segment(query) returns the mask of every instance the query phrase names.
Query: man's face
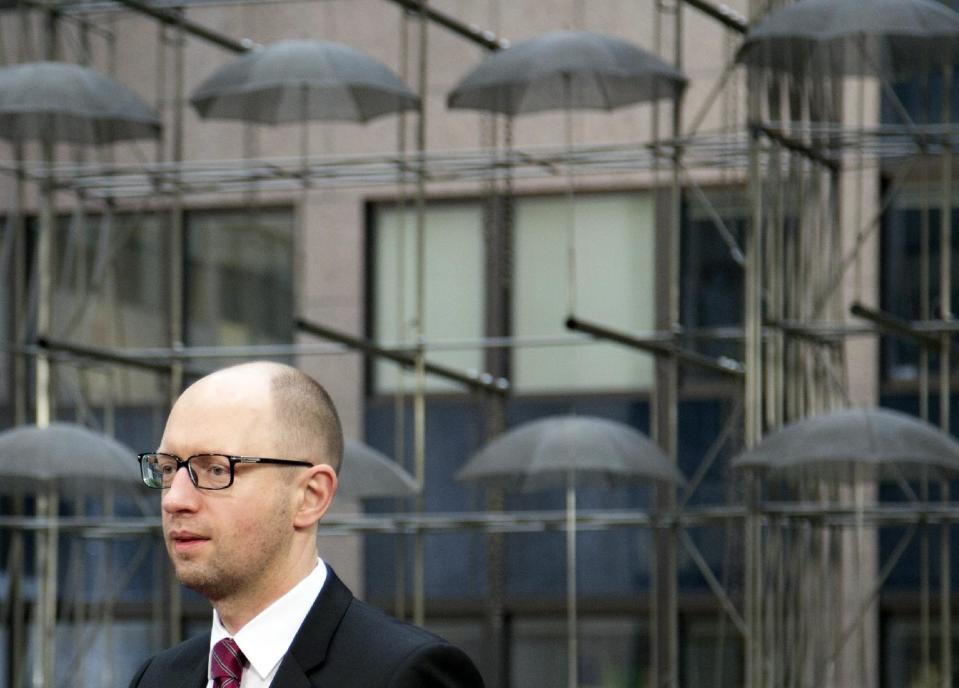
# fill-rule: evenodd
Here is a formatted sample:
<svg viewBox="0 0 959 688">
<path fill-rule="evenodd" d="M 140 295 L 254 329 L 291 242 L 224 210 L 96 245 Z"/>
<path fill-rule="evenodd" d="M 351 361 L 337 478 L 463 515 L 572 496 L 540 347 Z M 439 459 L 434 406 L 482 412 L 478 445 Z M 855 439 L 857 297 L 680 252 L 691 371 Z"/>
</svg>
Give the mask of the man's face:
<svg viewBox="0 0 959 688">
<path fill-rule="evenodd" d="M 178 470 L 172 484 L 162 495 L 162 519 L 165 542 L 178 577 L 184 585 L 215 601 L 229 597 L 268 594 L 272 584 L 286 572 L 294 529 L 292 521 L 293 505 L 289 469 L 272 466 L 249 464 L 236 466 L 233 486 L 216 491 L 198 489 L 192 483 L 186 470 Z M 277 458 L 276 424 L 273 417 L 269 385 L 261 380 L 220 379 L 215 377 L 202 380 L 184 393 L 172 409 L 159 450 L 185 458 L 195 454 L 214 453 Z"/>
</svg>

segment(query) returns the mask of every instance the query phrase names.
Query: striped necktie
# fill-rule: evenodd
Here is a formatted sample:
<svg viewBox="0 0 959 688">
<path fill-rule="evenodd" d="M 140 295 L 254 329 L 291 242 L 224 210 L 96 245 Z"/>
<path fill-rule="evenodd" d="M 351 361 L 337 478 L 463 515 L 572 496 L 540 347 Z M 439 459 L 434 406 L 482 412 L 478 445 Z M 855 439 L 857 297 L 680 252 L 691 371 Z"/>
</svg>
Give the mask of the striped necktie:
<svg viewBox="0 0 959 688">
<path fill-rule="evenodd" d="M 245 658 L 242 652 L 232 638 L 225 638 L 214 644 L 210 666 L 210 672 L 214 688 L 239 688 Z"/>
</svg>

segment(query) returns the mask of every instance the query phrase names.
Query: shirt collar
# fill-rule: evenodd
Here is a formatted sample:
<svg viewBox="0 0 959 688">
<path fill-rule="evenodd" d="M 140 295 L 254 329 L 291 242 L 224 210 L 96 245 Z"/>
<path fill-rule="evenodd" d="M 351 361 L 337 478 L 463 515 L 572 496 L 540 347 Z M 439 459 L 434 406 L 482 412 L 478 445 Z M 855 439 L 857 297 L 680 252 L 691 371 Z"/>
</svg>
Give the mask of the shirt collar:
<svg viewBox="0 0 959 688">
<path fill-rule="evenodd" d="M 327 578 L 327 568 L 322 559 L 318 558 L 316 566 L 304 579 L 251 620 L 232 636 L 254 671 L 265 681 L 287 652 L 303 621 L 323 587 Z M 210 642 L 210 654 L 214 645 L 220 640 L 231 636 L 223 626 L 214 608 Z"/>
</svg>

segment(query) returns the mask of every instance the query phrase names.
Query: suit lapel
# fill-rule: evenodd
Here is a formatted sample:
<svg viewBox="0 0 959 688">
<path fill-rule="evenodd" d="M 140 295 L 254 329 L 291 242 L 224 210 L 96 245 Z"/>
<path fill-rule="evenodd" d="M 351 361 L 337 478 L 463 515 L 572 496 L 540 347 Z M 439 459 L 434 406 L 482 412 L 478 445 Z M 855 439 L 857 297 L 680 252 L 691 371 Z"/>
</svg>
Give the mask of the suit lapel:
<svg viewBox="0 0 959 688">
<path fill-rule="evenodd" d="M 325 661 L 328 649 L 338 626 L 353 599 L 353 595 L 345 585 L 340 581 L 331 568 L 327 567 L 327 578 L 319 595 L 304 620 L 279 668 L 270 686 L 286 688 L 321 688 L 321 684 L 312 683 L 307 675 Z"/>
<path fill-rule="evenodd" d="M 198 666 L 187 675 L 185 676 L 183 681 L 179 684 L 178 688 L 205 688 L 208 682 L 208 654 L 202 660 Z"/>
<path fill-rule="evenodd" d="M 171 681 L 168 685 L 172 688 L 205 688 L 208 681 L 208 669 L 210 638 L 208 634 L 190 641 L 184 647 L 183 651 L 174 660 L 175 664 L 183 668 L 179 673 L 179 681 Z"/>
</svg>

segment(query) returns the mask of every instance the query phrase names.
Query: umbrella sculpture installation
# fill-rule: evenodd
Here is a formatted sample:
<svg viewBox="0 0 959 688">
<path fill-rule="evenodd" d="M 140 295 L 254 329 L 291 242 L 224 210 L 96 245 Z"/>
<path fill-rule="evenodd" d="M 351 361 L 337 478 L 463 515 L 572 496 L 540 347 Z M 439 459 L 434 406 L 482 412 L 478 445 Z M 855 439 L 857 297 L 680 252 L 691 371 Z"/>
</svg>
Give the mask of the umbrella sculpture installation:
<svg viewBox="0 0 959 688">
<path fill-rule="evenodd" d="M 815 69 L 850 75 L 878 74 L 894 79 L 929 67 L 954 54 L 959 32 L 959 13 L 934 0 L 803 0 L 772 11 L 748 33 L 737 54 L 737 61 L 745 65 L 795 73 Z"/>
<path fill-rule="evenodd" d="M 853 484 L 865 480 L 896 481 L 916 500 L 905 481 L 949 480 L 959 476 L 959 443 L 950 435 L 930 424 L 907 414 L 887 409 L 867 409 L 844 409 L 805 418 L 771 433 L 758 444 L 733 459 L 733 467 L 795 482 L 820 485 L 824 482 Z M 831 658 L 814 666 L 802 661 L 801 655 L 791 661 L 784 655 L 782 670 L 802 676 L 804 672 L 812 672 L 810 685 L 824 685 L 830 667 L 845 643 L 850 639 L 914 534 L 914 527 L 904 533 L 873 583 L 861 594 L 858 608 L 850 625 L 843 629 L 839 641 L 829 638 Z M 856 535 L 860 560 L 863 534 L 862 497 L 857 489 Z M 828 638 L 823 632 L 821 618 L 809 622 L 813 634 L 819 639 Z M 798 566 L 807 565 L 811 558 L 808 551 L 794 557 Z M 928 621 L 923 621 L 924 644 L 928 643 Z M 816 576 L 814 586 L 822 592 L 822 574 Z M 804 599 L 803 607 L 815 610 L 816 604 Z M 798 619 L 806 609 L 794 612 Z"/>
<path fill-rule="evenodd" d="M 54 62 L 39 62 L 18 64 L 0 68 L 0 137 L 16 142 L 47 139 L 57 142 L 97 145 L 126 140 L 158 137 L 161 129 L 158 114 L 130 89 L 113 79 L 92 69 L 75 64 Z"/>
<path fill-rule="evenodd" d="M 129 458 L 134 455 L 132 450 L 111 438 L 78 425 L 57 422 L 44 427 L 32 426 L 19 426 L 0 433 L 0 495 L 33 495 L 54 493 L 60 496 L 73 497 L 111 492 L 123 492 L 134 493 L 139 491 L 140 480 L 135 465 Z"/>
<path fill-rule="evenodd" d="M 21 426 L 0 432 L 0 494 L 8 496 L 35 496 L 37 501 L 37 516 L 48 519 L 49 523 L 42 532 L 43 540 L 36 545 L 39 561 L 35 628 L 39 675 L 44 685 L 52 685 L 54 666 L 54 642 L 57 608 L 58 537 L 56 522 L 60 497 L 77 498 L 90 495 L 101 496 L 108 494 L 135 494 L 139 487 L 139 480 L 132 457 L 133 451 L 110 438 L 80 426 L 66 423 L 53 423 L 45 427 Z M 21 664 L 22 620 L 15 614 L 11 626 L 11 638 L 14 648 L 11 662 L 16 679 L 20 679 Z M 11 586 L 19 586 L 20 566 L 11 564 Z"/>
<path fill-rule="evenodd" d="M 54 183 L 51 169 L 54 156 L 53 145 L 60 142 L 97 145 L 143 138 L 159 138 L 161 127 L 159 115 L 136 94 L 121 83 L 92 69 L 74 64 L 57 62 L 18 63 L 0 69 L 0 137 L 15 143 L 37 140 L 43 144 L 46 175 L 43 186 L 37 254 L 38 266 L 38 292 L 37 337 L 42 338 L 49 336 L 52 302 L 52 278 L 53 226 L 55 210 Z M 40 355 L 37 367 L 37 422 L 44 426 L 49 421 L 49 375 L 46 357 Z"/>
<path fill-rule="evenodd" d="M 487 486 L 528 491 L 565 487 L 567 519 L 566 527 L 568 687 L 578 687 L 578 664 L 576 585 L 576 488 L 583 484 L 605 486 L 653 482 L 681 485 L 685 482 L 680 472 L 659 447 L 643 434 L 627 425 L 598 417 L 569 415 L 549 417 L 523 424 L 494 439 L 471 458 L 457 474 L 457 481 L 478 483 Z"/>
<path fill-rule="evenodd" d="M 0 137 L 15 143 L 37 140 L 42 144 L 46 176 L 43 182 L 37 254 L 37 336 L 42 339 L 50 335 L 53 295 L 52 266 L 55 207 L 55 185 L 53 177 L 54 144 L 62 142 L 77 144 L 98 145 L 144 138 L 159 138 L 161 128 L 159 115 L 132 91 L 119 82 L 90 68 L 63 62 L 38 62 L 18 64 L 0 68 Z M 52 610 L 38 627 L 39 639 L 37 650 L 42 678 L 45 685 L 51 685 L 53 680 L 55 603 L 51 602 Z M 48 426 L 51 415 L 50 374 L 47 356 L 39 355 L 36 364 L 36 415 L 38 426 Z M 55 600 L 56 571 L 52 568 L 52 574 L 45 577 L 45 598 Z M 47 546 L 56 551 L 56 532 L 46 532 Z"/>
<path fill-rule="evenodd" d="M 934 477 L 959 473 L 959 445 L 952 437 L 933 426 L 910 415 L 887 409 L 845 409 L 810 417 L 788 425 L 768 435 L 759 444 L 735 458 L 732 463 L 735 468 L 751 469 L 783 475 L 826 477 L 846 477 L 857 467 L 877 473 L 876 477 L 888 479 Z"/>
<path fill-rule="evenodd" d="M 470 109 L 512 116 L 561 109 L 567 114 L 564 127 L 568 154 L 572 148 L 572 129 L 571 114 L 573 109 L 590 109 L 611 110 L 632 104 L 679 97 L 685 88 L 687 80 L 679 71 L 656 56 L 627 41 L 605 35 L 582 31 L 559 31 L 541 35 L 488 55 L 464 77 L 448 95 L 447 102 L 450 109 Z M 570 315 L 575 309 L 575 223 L 572 190 L 573 164 L 567 164 L 567 224 L 569 303 Z"/>
<path fill-rule="evenodd" d="M 418 108 L 419 100 L 391 70 L 359 50 L 339 43 L 316 40 L 285 40 L 250 52 L 217 70 L 200 85 L 189 99 L 202 118 L 227 119 L 268 124 L 276 124 L 314 120 L 340 120 L 364 122 L 381 115 Z"/>
<path fill-rule="evenodd" d="M 359 441 L 349 439 L 345 440 L 343 464 L 338 475 L 337 493 L 352 499 L 361 499 L 379 497 L 411 497 L 419 493 L 419 489 L 414 478 L 400 466 L 384 454 Z"/>
</svg>

